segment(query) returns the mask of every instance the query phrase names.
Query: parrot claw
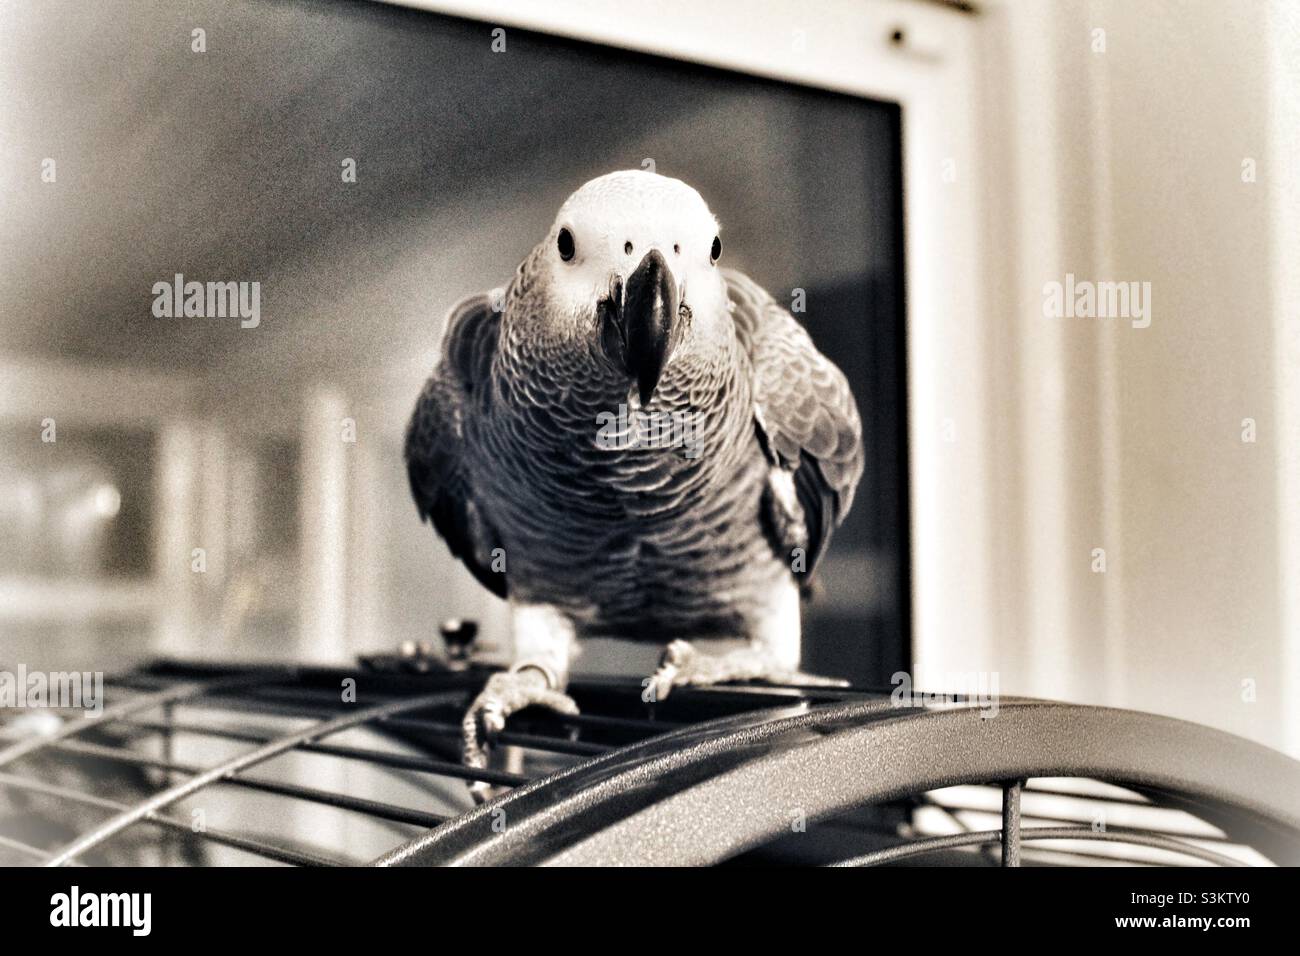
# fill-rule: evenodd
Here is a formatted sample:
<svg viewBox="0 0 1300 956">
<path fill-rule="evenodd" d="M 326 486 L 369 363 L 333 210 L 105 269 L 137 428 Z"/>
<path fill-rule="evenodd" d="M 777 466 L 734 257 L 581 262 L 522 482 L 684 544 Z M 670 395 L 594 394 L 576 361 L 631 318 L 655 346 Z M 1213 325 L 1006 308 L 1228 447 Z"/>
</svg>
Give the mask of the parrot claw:
<svg viewBox="0 0 1300 956">
<path fill-rule="evenodd" d="M 488 747 L 493 738 L 502 732 L 510 715 L 531 706 L 540 706 L 562 714 L 576 715 L 580 710 L 574 700 L 563 692 L 552 689 L 545 673 L 531 668 L 494 674 L 469 707 L 462 721 L 462 763 L 471 769 L 486 769 L 488 765 Z M 482 803 L 498 794 L 502 790 L 484 781 L 472 781 L 469 789 L 476 802 Z"/>
<path fill-rule="evenodd" d="M 812 674 L 781 666 L 772 655 L 761 647 L 752 646 L 717 656 L 701 654 L 689 641 L 673 640 L 665 649 L 658 667 L 650 679 L 655 701 L 665 700 L 676 686 L 708 686 L 727 682 L 756 680 L 774 684 L 833 687 L 848 687 L 849 681 Z"/>
<path fill-rule="evenodd" d="M 650 679 L 654 700 L 659 701 L 667 699 L 673 687 L 692 683 L 692 677 L 698 675 L 691 665 L 700 656 L 692 644 L 680 639 L 669 643 L 664 650 L 658 667 Z"/>
</svg>

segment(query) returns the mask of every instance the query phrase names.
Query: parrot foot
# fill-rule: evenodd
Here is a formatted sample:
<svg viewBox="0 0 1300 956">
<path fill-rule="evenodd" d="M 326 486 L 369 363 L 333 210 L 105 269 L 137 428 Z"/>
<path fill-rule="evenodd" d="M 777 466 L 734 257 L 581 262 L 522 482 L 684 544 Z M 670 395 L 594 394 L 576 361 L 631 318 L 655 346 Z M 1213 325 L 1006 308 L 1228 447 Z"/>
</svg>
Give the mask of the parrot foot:
<svg viewBox="0 0 1300 956">
<path fill-rule="evenodd" d="M 658 667 L 650 679 L 656 700 L 665 700 L 675 686 L 707 686 L 726 682 L 757 680 L 775 684 L 846 687 L 848 681 L 811 674 L 781 665 L 772 652 L 760 646 L 739 649 L 719 656 L 702 655 L 690 642 L 678 639 L 671 642 L 665 649 Z"/>
<path fill-rule="evenodd" d="M 466 767 L 484 770 L 488 765 L 488 743 L 503 730 L 510 715 L 531 706 L 543 707 L 561 714 L 575 715 L 579 712 L 577 704 L 567 694 L 553 688 L 548 673 L 533 667 L 525 667 L 491 676 L 482 691 L 472 702 L 462 721 L 462 761 Z M 470 791 L 476 802 L 481 803 L 497 795 L 499 789 L 484 781 L 472 781 Z"/>
</svg>

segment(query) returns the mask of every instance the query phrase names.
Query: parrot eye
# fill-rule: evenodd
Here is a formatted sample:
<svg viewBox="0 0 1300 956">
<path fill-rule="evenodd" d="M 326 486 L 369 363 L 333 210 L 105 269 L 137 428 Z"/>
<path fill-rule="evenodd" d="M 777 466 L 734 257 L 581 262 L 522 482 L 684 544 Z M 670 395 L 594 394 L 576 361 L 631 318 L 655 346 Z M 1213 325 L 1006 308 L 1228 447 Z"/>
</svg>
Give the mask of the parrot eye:
<svg viewBox="0 0 1300 956">
<path fill-rule="evenodd" d="M 631 241 L 626 241 L 624 245 L 624 253 L 630 255 L 633 250 L 633 245 Z"/>
<path fill-rule="evenodd" d="M 572 260 L 575 254 L 575 245 L 574 238 L 571 232 L 568 228 L 562 228 L 558 234 L 557 245 L 562 260 L 566 262 Z"/>
<path fill-rule="evenodd" d="M 716 263 L 720 257 L 722 250 L 722 245 L 719 237 L 715 236 L 713 240 L 710 252 L 710 260 L 711 264 Z"/>
</svg>

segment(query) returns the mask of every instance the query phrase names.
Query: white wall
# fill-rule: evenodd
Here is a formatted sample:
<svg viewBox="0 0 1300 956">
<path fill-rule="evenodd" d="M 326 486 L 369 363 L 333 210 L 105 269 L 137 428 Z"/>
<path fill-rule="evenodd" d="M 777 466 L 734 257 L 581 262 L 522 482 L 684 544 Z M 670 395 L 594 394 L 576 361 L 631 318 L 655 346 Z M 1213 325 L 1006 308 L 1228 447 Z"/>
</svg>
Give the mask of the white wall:
<svg viewBox="0 0 1300 956">
<path fill-rule="evenodd" d="M 1000 470 L 991 489 L 1005 539 L 994 555 L 1003 614 L 995 664 L 1004 676 L 1003 689 L 1141 708 L 1210 723 L 1300 753 L 1288 696 L 1297 694 L 1295 613 L 1297 433 L 1295 361 L 1280 348 L 1286 335 L 1294 349 L 1298 306 L 1294 274 L 1296 205 L 1296 8 L 1244 2 L 1000 2 L 983 17 L 987 213 L 994 281 L 987 318 L 1000 428 L 994 457 Z M 1152 282 L 1153 314 L 1149 329 L 1118 320 L 1042 317 L 1043 285 L 1068 273 L 1090 279 Z M 1106 573 L 1092 571 L 1092 548 L 1106 550 Z M 1241 441 L 1245 418 L 1256 420 L 1257 442 Z M 1257 182 L 1242 182 L 1244 159 L 1256 160 Z M 1105 30 L 1105 52 L 1094 51 L 1095 29 Z M 1244 699 L 1243 682 L 1254 682 L 1255 702 Z"/>
</svg>

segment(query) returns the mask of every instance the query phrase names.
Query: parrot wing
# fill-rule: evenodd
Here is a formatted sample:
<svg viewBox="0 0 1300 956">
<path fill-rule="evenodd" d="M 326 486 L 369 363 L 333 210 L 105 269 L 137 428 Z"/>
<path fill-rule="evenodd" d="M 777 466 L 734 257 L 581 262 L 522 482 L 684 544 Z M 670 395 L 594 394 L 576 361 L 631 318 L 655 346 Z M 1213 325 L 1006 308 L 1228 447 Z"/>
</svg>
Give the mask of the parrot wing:
<svg viewBox="0 0 1300 956">
<path fill-rule="evenodd" d="M 806 549 L 806 570 L 797 576 L 806 583 L 829 542 L 832 531 L 848 511 L 864 466 L 861 424 L 854 398 L 842 372 L 816 349 L 805 329 L 758 285 L 739 272 L 724 269 L 737 336 L 751 360 L 756 432 L 770 463 L 792 475 L 798 508 L 791 507 L 778 493 L 767 495 L 765 521 L 780 553 L 787 558 L 794 547 Z"/>
<path fill-rule="evenodd" d="M 506 596 L 506 575 L 491 569 L 492 550 L 500 546 L 497 534 L 488 526 L 474 497 L 472 477 L 467 470 L 465 439 L 466 422 L 486 395 L 492 357 L 495 352 L 501 314 L 493 309 L 488 294 L 469 297 L 453 307 L 447 319 L 442 358 L 419 397 L 406 433 L 405 458 L 411 491 L 422 520 L 428 520 L 480 583 L 502 598 Z"/>
</svg>

